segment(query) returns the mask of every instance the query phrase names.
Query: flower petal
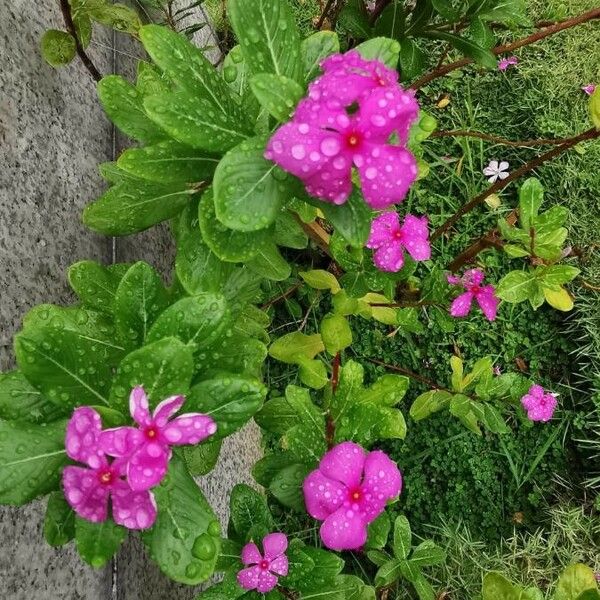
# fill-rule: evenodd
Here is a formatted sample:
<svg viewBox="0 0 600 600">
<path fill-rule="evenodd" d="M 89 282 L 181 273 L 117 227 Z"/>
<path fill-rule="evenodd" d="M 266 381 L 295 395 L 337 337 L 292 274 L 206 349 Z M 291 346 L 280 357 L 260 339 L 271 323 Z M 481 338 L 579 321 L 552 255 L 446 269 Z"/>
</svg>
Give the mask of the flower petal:
<svg viewBox="0 0 600 600">
<path fill-rule="evenodd" d="M 431 257 L 431 250 L 428 238 L 429 234 L 428 227 L 428 221 L 427 217 L 418 217 L 408 214 L 405 218 L 401 229 L 403 245 L 414 260 L 419 261 L 429 260 Z"/>
<path fill-rule="evenodd" d="M 342 103 L 336 100 L 322 101 L 315 101 L 309 97 L 299 102 L 295 110 L 293 117 L 293 122 L 300 125 L 307 124 L 318 129 L 326 129 L 338 132 L 344 132 L 350 127 L 351 121 Z M 305 130 L 305 126 L 301 129 Z"/>
<path fill-rule="evenodd" d="M 493 173 L 496 173 L 498 171 L 499 167 L 499 162 L 496 160 L 491 160 L 489 163 L 487 168 L 493 171 Z"/>
<path fill-rule="evenodd" d="M 375 249 L 387 242 L 397 234 L 400 230 L 399 215 L 394 211 L 388 211 L 376 217 L 371 224 L 371 230 L 369 238 L 366 244 L 367 248 Z"/>
<path fill-rule="evenodd" d="M 130 486 L 134 491 L 138 491 L 147 490 L 159 484 L 166 474 L 170 457 L 170 452 L 167 447 L 155 442 L 152 442 L 143 444 L 131 457 L 127 466 L 127 479 Z"/>
<path fill-rule="evenodd" d="M 509 167 L 509 163 L 506 161 L 501 161 L 499 164 L 499 170 L 502 171 L 506 171 Z"/>
<path fill-rule="evenodd" d="M 501 171 L 498 173 L 498 177 L 500 180 L 504 180 L 509 177 L 509 173 L 505 171 Z"/>
<path fill-rule="evenodd" d="M 495 295 L 493 286 L 485 286 L 476 296 L 477 303 L 478 303 L 486 318 L 490 321 L 495 320 L 497 313 L 499 303 L 499 299 Z"/>
<path fill-rule="evenodd" d="M 366 496 L 362 509 L 365 513 L 367 518 L 367 522 L 370 522 L 379 516 L 384 509 L 387 502 L 399 495 L 402 489 L 402 476 L 395 462 L 390 459 L 383 451 L 372 451 L 368 455 L 365 461 L 363 482 L 362 489 Z"/>
<path fill-rule="evenodd" d="M 356 443 L 347 441 L 339 444 L 330 450 L 322 457 L 319 467 L 320 472 L 327 478 L 344 484 L 346 487 L 351 489 L 359 486 L 362 478 L 362 473 L 366 454 L 364 449 Z"/>
<path fill-rule="evenodd" d="M 343 484 L 328 478 L 318 470 L 314 470 L 304 479 L 303 488 L 304 497 L 307 511 L 313 518 L 322 520 L 338 509 L 344 501 L 347 494 L 347 489 Z"/>
<path fill-rule="evenodd" d="M 99 444 L 103 451 L 107 454 L 114 457 L 126 457 L 131 455 L 140 445 L 144 443 L 144 435 L 140 430 L 132 427 L 119 427 L 102 431 L 99 438 Z"/>
<path fill-rule="evenodd" d="M 367 537 L 367 523 L 361 512 L 342 507 L 325 520 L 320 529 L 320 536 L 325 546 L 330 549 L 339 551 L 344 550 L 355 550 L 360 548 L 365 544 Z"/>
<path fill-rule="evenodd" d="M 170 421 L 163 430 L 162 433 L 170 445 L 177 445 L 196 444 L 204 440 L 214 434 L 217 429 L 217 425 L 211 417 L 200 413 L 186 413 Z"/>
<path fill-rule="evenodd" d="M 404 264 L 404 257 L 403 244 L 398 240 L 393 240 L 381 246 L 374 252 L 373 259 L 374 263 L 379 270 L 387 272 L 396 272 L 400 271 Z"/>
<path fill-rule="evenodd" d="M 237 573 L 237 580 L 239 584 L 243 589 L 248 590 L 253 590 L 257 588 L 259 580 L 259 577 L 262 571 L 259 566 L 254 566 L 243 569 Z"/>
<path fill-rule="evenodd" d="M 464 272 L 463 278 L 463 282 L 465 286 L 480 286 L 483 282 L 485 276 L 484 272 L 480 269 L 470 269 Z"/>
<path fill-rule="evenodd" d="M 464 317 L 470 312 L 474 295 L 470 292 L 465 292 L 454 299 L 451 305 L 450 310 L 450 314 L 454 317 Z"/>
<path fill-rule="evenodd" d="M 118 524 L 133 530 L 141 530 L 151 528 L 156 520 L 157 512 L 157 507 L 152 493 L 148 491 L 133 491 L 125 481 L 120 480 L 113 486 L 112 495 L 113 519 Z"/>
<path fill-rule="evenodd" d="M 243 564 L 247 566 L 250 565 L 254 565 L 262 561 L 263 558 L 257 546 L 252 542 L 245 545 L 242 550 L 241 555 L 241 559 Z"/>
<path fill-rule="evenodd" d="M 271 561 L 285 553 L 288 546 L 287 535 L 277 532 L 275 533 L 271 533 L 265 536 L 263 540 L 263 553 L 265 560 Z"/>
<path fill-rule="evenodd" d="M 401 147 L 388 145 L 378 145 L 364 142 L 359 153 L 355 155 L 354 162 L 359 172 L 365 201 L 375 210 L 382 210 L 395 203 L 401 202 L 405 197 L 410 187 L 417 177 L 417 167 L 415 157 L 406 149 Z"/>
<path fill-rule="evenodd" d="M 67 466 L 63 471 L 62 478 L 65 497 L 68 503 L 79 516 L 89 521 L 96 522 L 102 522 L 106 520 L 108 515 L 108 503 L 110 488 L 101 484 L 98 479 L 98 475 L 94 470 L 73 466 Z"/>
<path fill-rule="evenodd" d="M 267 593 L 271 591 L 277 586 L 278 578 L 267 570 L 260 570 L 258 577 L 258 583 L 255 589 L 260 593 Z"/>
<path fill-rule="evenodd" d="M 98 441 L 102 427 L 100 415 L 93 409 L 89 407 L 82 407 L 75 410 L 67 426 L 65 442 L 67 455 L 74 460 L 86 464 L 95 469 L 107 463 Z"/>
<path fill-rule="evenodd" d="M 155 409 L 152 418 L 153 423 L 160 427 L 164 427 L 170 418 L 179 411 L 185 402 L 185 397 L 180 395 L 172 396 L 160 402 Z"/>
<path fill-rule="evenodd" d="M 277 575 L 284 576 L 288 575 L 289 563 L 288 559 L 286 555 L 281 555 L 271 561 L 269 566 L 269 570 Z"/>
<path fill-rule="evenodd" d="M 149 411 L 148 400 L 145 392 L 143 386 L 136 386 L 131 391 L 129 403 L 130 409 L 130 413 L 135 422 L 142 426 L 142 427 L 147 426 L 151 423 L 151 416 Z"/>
</svg>

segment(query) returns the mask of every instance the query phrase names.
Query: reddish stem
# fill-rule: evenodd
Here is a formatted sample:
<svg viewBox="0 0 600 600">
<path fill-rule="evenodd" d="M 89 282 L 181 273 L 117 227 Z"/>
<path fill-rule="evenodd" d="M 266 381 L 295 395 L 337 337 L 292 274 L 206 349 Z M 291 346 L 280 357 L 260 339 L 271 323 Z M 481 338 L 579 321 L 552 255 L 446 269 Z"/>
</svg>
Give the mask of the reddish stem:
<svg viewBox="0 0 600 600">
<path fill-rule="evenodd" d="M 474 138 L 514 147 L 528 147 L 538 145 L 561 145 L 569 142 L 573 138 L 544 138 L 516 141 L 511 140 L 490 134 L 480 132 L 465 130 L 450 130 L 448 131 L 434 131 L 430 137 L 440 138 L 445 137 L 467 137 Z"/>
</svg>

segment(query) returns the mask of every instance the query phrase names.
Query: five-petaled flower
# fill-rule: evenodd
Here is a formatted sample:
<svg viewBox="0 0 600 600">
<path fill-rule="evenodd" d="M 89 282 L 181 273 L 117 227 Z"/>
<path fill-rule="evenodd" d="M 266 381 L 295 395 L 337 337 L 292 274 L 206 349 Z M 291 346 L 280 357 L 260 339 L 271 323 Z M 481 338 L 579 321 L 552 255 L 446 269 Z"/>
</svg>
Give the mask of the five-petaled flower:
<svg viewBox="0 0 600 600">
<path fill-rule="evenodd" d="M 260 593 L 268 593 L 276 587 L 279 576 L 286 576 L 288 572 L 288 559 L 285 554 L 288 544 L 287 537 L 282 533 L 270 533 L 263 538 L 262 545 L 263 551 L 262 555 L 255 543 L 249 543 L 244 546 L 241 553 L 241 561 L 247 567 L 238 572 L 237 581 L 244 590 L 256 590 Z"/>
<path fill-rule="evenodd" d="M 170 418 L 181 408 L 185 401 L 184 396 L 175 396 L 165 399 L 157 406 L 152 415 L 149 411 L 148 400 L 143 388 L 139 386 L 133 389 L 130 396 L 130 413 L 138 428 L 125 426 L 103 431 L 100 437 L 100 445 L 106 454 L 123 460 L 126 464 L 127 479 L 133 490 L 146 490 L 158 485 L 166 474 L 171 454 L 170 445 L 195 445 L 215 433 L 217 426 L 211 417 L 198 413 L 187 413 L 173 419 Z"/>
<path fill-rule="evenodd" d="M 94 522 L 103 522 L 108 518 L 109 497 L 112 501 L 112 514 L 115 522 L 130 529 L 145 529 L 152 526 L 156 518 L 157 510 L 153 495 L 148 491 L 134 491 L 123 477 L 125 473 L 125 463 L 118 459 L 109 463 L 99 443 L 102 427 L 100 415 L 91 407 L 82 407 L 75 410 L 67 426 L 65 445 L 67 455 L 75 461 L 86 464 L 89 468 L 77 466 L 67 466 L 63 471 L 63 486 L 67 502 L 81 518 Z"/>
<path fill-rule="evenodd" d="M 498 179 L 503 180 L 509 176 L 509 172 L 507 170 L 509 167 L 509 163 L 506 161 L 502 161 L 492 160 L 483 170 L 483 174 L 487 177 L 490 183 L 495 183 Z"/>
<path fill-rule="evenodd" d="M 397 212 L 386 212 L 375 218 L 372 223 L 370 236 L 366 244 L 368 248 L 375 250 L 373 258 L 375 264 L 381 271 L 396 272 L 404 266 L 404 250 L 406 250 L 414 260 L 419 261 L 429 260 L 431 256 L 431 251 L 428 239 L 428 222 L 427 217 L 418 217 L 408 214 L 401 225 Z"/>
<path fill-rule="evenodd" d="M 596 89 L 596 85 L 594 84 L 588 84 L 581 87 L 582 91 L 583 91 L 588 95 L 593 95 Z"/>
<path fill-rule="evenodd" d="M 368 524 L 375 520 L 384 510 L 387 502 L 397 497 L 402 490 L 402 476 L 396 464 L 382 451 L 368 452 L 354 442 L 342 442 L 327 452 L 322 458 L 318 468 L 309 474 L 302 485 L 307 511 L 313 518 L 324 521 L 320 529 L 320 535 L 324 545 L 333 550 L 351 550 L 361 548 L 366 541 Z"/>
<path fill-rule="evenodd" d="M 364 60 L 355 50 L 342 55 L 335 55 L 328 58 L 320 65 L 325 73 L 309 86 L 309 96 L 298 104 L 292 120 L 278 129 L 268 143 L 265 157 L 302 180 L 309 195 L 337 204 L 344 204 L 352 191 L 352 168 L 357 167 L 365 200 L 373 208 L 379 210 L 403 200 L 417 175 L 417 165 L 414 156 L 405 148 L 411 123 L 417 118 L 419 108 L 412 92 L 402 89 L 398 82 L 398 73 L 376 60 Z M 392 135 L 397 135 L 400 145 L 389 144 Z"/>
<path fill-rule="evenodd" d="M 465 272 L 462 278 L 452 275 L 447 275 L 447 281 L 452 285 L 462 286 L 466 291 L 454 299 L 450 308 L 450 314 L 454 317 L 464 317 L 471 311 L 473 300 L 475 299 L 488 320 L 492 321 L 496 318 L 499 300 L 495 294 L 495 288 L 491 285 L 481 286 L 485 277 L 483 271 L 476 269 L 470 269 Z"/>
<path fill-rule="evenodd" d="M 535 384 L 530 387 L 527 394 L 522 397 L 521 404 L 527 412 L 528 419 L 532 421 L 538 421 L 545 422 L 549 421 L 552 417 L 557 405 L 556 395 L 550 392 L 546 392 L 542 386 Z"/>
<path fill-rule="evenodd" d="M 514 56 L 503 58 L 498 61 L 498 67 L 497 65 L 498 70 L 502 71 L 506 71 L 509 67 L 518 65 L 518 57 Z"/>
</svg>

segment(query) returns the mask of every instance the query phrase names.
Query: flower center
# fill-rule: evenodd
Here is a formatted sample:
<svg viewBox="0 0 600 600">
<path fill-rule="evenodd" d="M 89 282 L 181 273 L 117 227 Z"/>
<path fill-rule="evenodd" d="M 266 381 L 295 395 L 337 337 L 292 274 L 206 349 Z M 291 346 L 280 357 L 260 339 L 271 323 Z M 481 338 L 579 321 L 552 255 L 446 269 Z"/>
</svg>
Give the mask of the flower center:
<svg viewBox="0 0 600 600">
<path fill-rule="evenodd" d="M 266 560 L 262 560 L 259 564 L 260 569 L 265 570 L 267 570 L 269 567 L 269 561 Z"/>
<path fill-rule="evenodd" d="M 356 133 L 350 133 L 347 137 L 347 143 L 349 147 L 354 148 L 358 147 L 361 141 L 361 140 L 360 136 Z"/>
<path fill-rule="evenodd" d="M 472 285 L 470 291 L 474 294 L 476 295 L 481 292 L 481 287 L 478 285 Z"/>
<path fill-rule="evenodd" d="M 109 469 L 105 469 L 101 471 L 100 471 L 98 475 L 99 482 L 103 485 L 109 485 L 113 482 L 114 478 L 114 476 L 113 472 Z"/>
<path fill-rule="evenodd" d="M 403 236 L 402 231 L 398 230 L 399 231 L 394 232 L 393 237 L 397 240 L 401 240 Z"/>
<path fill-rule="evenodd" d="M 154 439 L 158 436 L 158 432 L 155 426 L 150 426 L 145 429 L 145 436 L 149 439 Z"/>
<path fill-rule="evenodd" d="M 356 502 L 360 500 L 362 496 L 362 493 L 360 489 L 354 489 L 350 494 L 350 499 L 354 502 Z"/>
</svg>

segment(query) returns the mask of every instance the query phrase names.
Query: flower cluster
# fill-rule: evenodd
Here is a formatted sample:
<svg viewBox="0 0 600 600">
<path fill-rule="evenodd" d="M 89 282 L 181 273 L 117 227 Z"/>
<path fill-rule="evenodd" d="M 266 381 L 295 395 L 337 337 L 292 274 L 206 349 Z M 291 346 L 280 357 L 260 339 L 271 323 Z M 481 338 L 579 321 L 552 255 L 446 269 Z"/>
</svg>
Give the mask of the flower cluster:
<svg viewBox="0 0 600 600">
<path fill-rule="evenodd" d="M 493 286 L 489 285 L 482 286 L 485 275 L 480 269 L 470 269 L 465 272 L 462 278 L 452 275 L 447 275 L 447 280 L 451 285 L 462 286 L 466 291 L 454 299 L 450 308 L 450 314 L 454 317 L 464 317 L 468 315 L 472 307 L 473 300 L 475 300 L 489 321 L 495 320 L 499 304 L 499 300 L 495 294 L 495 290 Z"/>
<path fill-rule="evenodd" d="M 376 60 L 364 60 L 356 50 L 331 56 L 320 64 L 324 74 L 310 85 L 308 97 L 299 103 L 292 120 L 279 128 L 268 143 L 265 157 L 302 180 L 309 195 L 337 204 L 344 204 L 352 191 L 352 168 L 357 167 L 365 200 L 374 210 L 380 210 L 403 200 L 417 175 L 416 159 L 405 147 L 410 127 L 418 114 L 419 108 L 412 92 L 404 90 L 398 83 L 398 73 Z M 397 136 L 400 145 L 389 144 L 391 136 Z"/>
<path fill-rule="evenodd" d="M 67 454 L 73 460 L 84 464 L 88 467 L 68 466 L 63 470 L 63 486 L 68 503 L 79 516 L 92 522 L 101 522 L 107 520 L 109 499 L 111 499 L 114 522 L 130 529 L 145 529 L 152 526 L 156 517 L 156 507 L 151 489 L 160 483 L 166 473 L 171 455 L 170 445 L 196 444 L 214 434 L 217 428 L 216 423 L 208 416 L 196 413 L 189 413 L 170 419 L 185 403 L 184 396 L 176 396 L 166 399 L 157 406 L 153 414 L 149 412 L 148 400 L 142 387 L 135 387 L 130 394 L 130 413 L 138 427 L 120 427 L 103 431 L 100 415 L 89 406 L 76 409 L 67 426 L 65 445 Z"/>
<path fill-rule="evenodd" d="M 530 387 L 527 394 L 522 397 L 521 404 L 527 412 L 528 420 L 534 421 L 548 422 L 552 417 L 557 405 L 557 401 L 556 394 L 550 392 L 546 392 L 542 386 L 535 384 Z"/>
<path fill-rule="evenodd" d="M 402 476 L 396 464 L 382 451 L 366 452 L 360 445 L 347 441 L 339 444 L 325 454 L 319 463 L 319 467 L 308 475 L 303 484 L 304 499 L 308 513 L 314 518 L 323 521 L 319 532 L 324 545 L 333 550 L 351 550 L 361 548 L 366 542 L 368 524 L 375 520 L 384 510 L 387 502 L 397 497 L 402 490 Z"/>
</svg>

